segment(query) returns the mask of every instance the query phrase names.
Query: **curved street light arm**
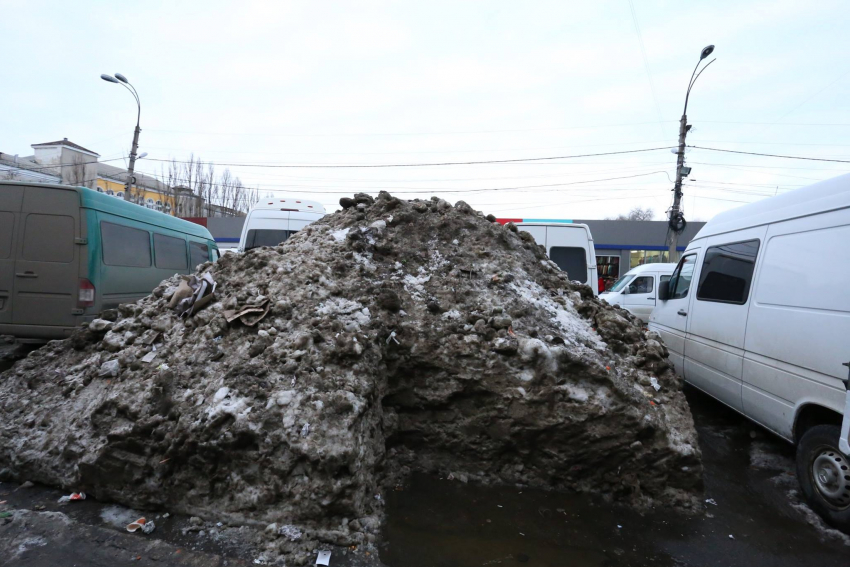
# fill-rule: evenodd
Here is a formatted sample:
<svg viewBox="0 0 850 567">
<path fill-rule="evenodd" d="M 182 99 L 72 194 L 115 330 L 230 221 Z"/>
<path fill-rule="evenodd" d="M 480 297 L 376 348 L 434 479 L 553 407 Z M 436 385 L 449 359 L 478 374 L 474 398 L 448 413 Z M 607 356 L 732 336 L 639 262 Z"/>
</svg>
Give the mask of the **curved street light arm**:
<svg viewBox="0 0 850 567">
<path fill-rule="evenodd" d="M 131 94 L 137 102 L 137 126 L 139 125 L 140 119 L 140 101 L 138 96 L 134 89 L 130 88 L 131 87 L 126 84 L 122 82 L 118 84 L 120 84 L 126 88 Z"/>
<path fill-rule="evenodd" d="M 691 90 L 695 83 L 698 78 L 707 67 L 717 59 L 715 58 L 707 64 L 696 74 L 696 70 L 701 62 L 697 64 L 697 67 L 695 67 L 686 95 L 685 105 L 684 108 L 683 115 L 687 115 L 687 108 L 689 96 Z"/>
</svg>

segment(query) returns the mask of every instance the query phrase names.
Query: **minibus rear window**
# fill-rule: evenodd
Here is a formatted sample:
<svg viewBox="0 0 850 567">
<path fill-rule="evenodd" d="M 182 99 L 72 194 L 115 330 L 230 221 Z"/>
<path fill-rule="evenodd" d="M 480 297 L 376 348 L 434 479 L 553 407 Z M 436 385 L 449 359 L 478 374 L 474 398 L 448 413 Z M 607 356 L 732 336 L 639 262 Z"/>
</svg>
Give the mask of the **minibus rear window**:
<svg viewBox="0 0 850 567">
<path fill-rule="evenodd" d="M 209 260 L 209 247 L 205 244 L 194 242 L 190 242 L 190 248 L 191 266 L 193 269 L 199 265 Z"/>
<path fill-rule="evenodd" d="M 586 283 L 588 274 L 585 249 L 577 247 L 552 247 L 550 250 L 550 259 L 556 263 L 560 269 L 566 272 L 571 280 L 578 281 L 582 283 Z"/>
<path fill-rule="evenodd" d="M 248 231 L 245 247 L 245 251 L 262 246 L 275 246 L 287 240 L 293 234 L 298 231 L 263 229 L 254 229 Z"/>
<path fill-rule="evenodd" d="M 186 245 L 185 240 L 154 233 L 154 242 L 155 264 L 157 268 L 184 270 L 186 269 Z"/>
</svg>

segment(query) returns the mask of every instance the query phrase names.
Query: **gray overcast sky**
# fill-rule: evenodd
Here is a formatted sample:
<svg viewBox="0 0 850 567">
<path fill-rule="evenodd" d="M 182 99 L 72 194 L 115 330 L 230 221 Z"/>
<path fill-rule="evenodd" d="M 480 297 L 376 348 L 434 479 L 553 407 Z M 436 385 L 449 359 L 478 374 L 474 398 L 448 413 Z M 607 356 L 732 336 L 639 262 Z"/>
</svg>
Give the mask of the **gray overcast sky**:
<svg viewBox="0 0 850 567">
<path fill-rule="evenodd" d="M 100 81 L 99 74 L 121 72 L 137 87 L 143 104 L 140 149 L 156 159 L 185 159 L 190 153 L 220 164 L 359 164 L 464 161 L 571 155 L 674 146 L 688 80 L 704 45 L 715 44 L 717 61 L 699 78 L 689 103 L 690 144 L 744 151 L 850 159 L 850 32 L 850 4 L 844 1 L 595 1 L 261 2 L 143 2 L 47 1 L 25 4 L 0 0 L 0 42 L 5 62 L 0 93 L 0 152 L 29 155 L 30 144 L 68 138 L 110 159 L 127 155 L 135 118 L 133 98 L 119 86 Z M 438 195 L 502 216 L 533 218 L 604 218 L 640 205 L 654 208 L 658 219 L 669 205 L 676 158 L 666 149 L 652 152 L 537 163 L 373 169 L 282 169 L 230 166 L 231 170 L 262 193 L 299 194 L 333 206 L 341 195 L 384 188 L 408 197 Z M 693 179 L 685 188 L 686 217 L 706 220 L 719 211 L 850 171 L 850 165 L 725 154 L 695 149 L 687 155 Z M 138 169 L 157 174 L 162 164 L 144 159 Z"/>
</svg>

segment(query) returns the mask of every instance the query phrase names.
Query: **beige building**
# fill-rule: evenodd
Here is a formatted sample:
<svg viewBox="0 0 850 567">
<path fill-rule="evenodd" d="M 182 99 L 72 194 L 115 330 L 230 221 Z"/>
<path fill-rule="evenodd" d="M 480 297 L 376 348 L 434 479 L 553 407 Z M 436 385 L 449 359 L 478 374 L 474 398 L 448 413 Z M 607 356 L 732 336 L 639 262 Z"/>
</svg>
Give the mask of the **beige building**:
<svg viewBox="0 0 850 567">
<path fill-rule="evenodd" d="M 100 155 L 65 138 L 59 141 L 31 144 L 35 154 L 23 157 L 0 152 L 0 180 L 17 180 L 82 186 L 123 199 L 128 175 L 127 169 L 99 162 Z M 178 185 L 171 187 L 154 177 L 134 172 L 135 182 L 131 187 L 130 201 L 145 207 L 180 217 L 221 216 L 234 216 L 245 214 L 218 205 L 208 204 L 188 187 Z"/>
</svg>

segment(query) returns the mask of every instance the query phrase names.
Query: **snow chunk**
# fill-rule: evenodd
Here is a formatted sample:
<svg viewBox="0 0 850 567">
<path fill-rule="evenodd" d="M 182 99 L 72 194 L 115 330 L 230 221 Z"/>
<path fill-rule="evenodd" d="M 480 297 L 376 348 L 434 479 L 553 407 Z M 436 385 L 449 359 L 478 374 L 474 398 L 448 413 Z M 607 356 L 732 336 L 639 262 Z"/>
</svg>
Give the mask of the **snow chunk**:
<svg viewBox="0 0 850 567">
<path fill-rule="evenodd" d="M 350 228 L 343 228 L 345 229 L 338 230 L 331 233 L 331 235 L 335 241 L 340 242 L 344 241 L 346 237 L 350 230 Z"/>
</svg>

